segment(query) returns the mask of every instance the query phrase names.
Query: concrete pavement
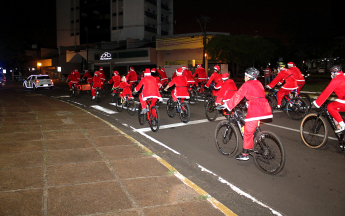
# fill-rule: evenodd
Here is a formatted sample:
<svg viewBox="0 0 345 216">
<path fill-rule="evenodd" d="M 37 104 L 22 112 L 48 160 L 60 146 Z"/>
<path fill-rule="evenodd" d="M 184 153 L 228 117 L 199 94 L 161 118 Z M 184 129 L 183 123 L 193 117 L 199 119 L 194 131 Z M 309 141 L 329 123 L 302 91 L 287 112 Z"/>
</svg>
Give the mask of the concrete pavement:
<svg viewBox="0 0 345 216">
<path fill-rule="evenodd" d="M 79 108 L 59 100 L 34 94 L 13 90 L 3 87 L 0 92 L 0 215 L 225 215 L 234 215 L 231 211 L 180 174 L 171 166 L 135 140 L 113 126 L 99 118 Z"/>
</svg>

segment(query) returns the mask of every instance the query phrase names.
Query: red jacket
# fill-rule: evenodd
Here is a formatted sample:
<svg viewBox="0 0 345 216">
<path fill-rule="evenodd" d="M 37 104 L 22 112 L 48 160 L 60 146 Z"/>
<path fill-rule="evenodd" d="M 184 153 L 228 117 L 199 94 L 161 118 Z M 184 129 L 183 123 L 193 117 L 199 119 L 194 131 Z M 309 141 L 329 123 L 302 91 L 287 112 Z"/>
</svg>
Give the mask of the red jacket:
<svg viewBox="0 0 345 216">
<path fill-rule="evenodd" d="M 131 91 L 130 86 L 127 82 L 121 82 L 118 87 L 123 89 L 122 90 L 122 91 L 120 95 L 121 97 L 125 97 L 125 96 L 129 95 L 129 98 L 133 98 Z"/>
<path fill-rule="evenodd" d="M 272 81 L 268 86 L 272 89 L 278 82 L 283 83 L 284 79 L 285 81 L 285 83 L 281 88 L 288 90 L 293 90 L 298 88 L 296 80 L 294 76 L 293 75 L 292 71 L 287 69 L 282 69 L 278 74 Z"/>
<path fill-rule="evenodd" d="M 228 79 L 221 85 L 220 89 L 217 93 L 217 98 L 216 103 L 220 104 L 222 101 L 222 100 L 226 101 L 230 99 L 237 91 L 237 87 L 235 83 L 232 79 Z"/>
<path fill-rule="evenodd" d="M 109 80 L 109 84 L 112 84 L 113 82 L 113 88 L 118 87 L 121 81 L 121 79 L 119 75 L 115 75 Z"/>
<path fill-rule="evenodd" d="M 86 72 L 82 78 L 83 79 L 85 79 L 85 76 L 87 78 L 87 82 L 90 83 L 92 82 L 92 76 L 90 72 Z"/>
<path fill-rule="evenodd" d="M 143 87 L 141 95 L 142 95 L 142 99 L 145 101 L 149 98 L 156 98 L 162 101 L 162 98 L 159 92 L 159 91 L 155 77 L 151 76 L 146 76 L 142 78 L 139 84 L 135 87 L 135 91 L 137 92 Z"/>
<path fill-rule="evenodd" d="M 126 76 L 126 80 L 129 82 L 136 82 L 137 80 L 137 73 L 134 71 L 128 71 L 128 74 Z"/>
<path fill-rule="evenodd" d="M 245 82 L 241 87 L 226 103 L 227 109 L 231 110 L 245 97 L 247 100 L 248 109 L 247 114 L 245 121 L 249 121 L 265 119 L 273 118 L 271 108 L 266 98 L 265 97 L 265 91 L 263 85 L 257 80 L 252 80 Z"/>
<path fill-rule="evenodd" d="M 304 76 L 303 75 L 300 70 L 296 67 L 291 67 L 290 66 L 289 71 L 290 69 L 297 82 L 305 82 Z"/>
<path fill-rule="evenodd" d="M 189 98 L 189 95 L 187 87 L 188 82 L 186 77 L 182 75 L 181 75 L 173 78 L 168 84 L 169 87 L 171 87 L 175 85 L 175 94 L 176 98 Z"/>
<path fill-rule="evenodd" d="M 216 72 L 214 72 L 211 76 L 209 80 L 208 81 L 205 86 L 208 88 L 212 82 L 213 81 L 216 83 L 218 83 L 219 80 L 221 80 L 221 74 L 219 74 Z"/>
<path fill-rule="evenodd" d="M 101 87 L 101 81 L 102 83 L 101 78 L 99 75 L 98 77 L 94 76 L 93 79 L 93 83 L 92 87 L 95 88 L 97 87 Z"/>
<path fill-rule="evenodd" d="M 161 81 L 168 80 L 166 73 L 158 69 L 157 70 L 158 74 L 159 73 L 161 80 Z"/>
<path fill-rule="evenodd" d="M 336 76 L 334 77 L 326 88 L 320 95 L 317 99 L 316 98 L 315 104 L 319 107 L 323 104 L 332 93 L 334 91 L 338 98 L 336 101 L 340 103 L 345 103 L 345 76 L 343 72 L 341 72 Z"/>
<path fill-rule="evenodd" d="M 78 83 L 79 81 L 76 75 L 72 74 L 70 74 L 67 78 L 69 81 L 70 79 L 70 82 L 74 83 Z"/>
<path fill-rule="evenodd" d="M 195 83 L 195 81 L 193 77 L 192 72 L 189 70 L 183 70 L 183 77 L 184 75 L 187 79 L 187 81 L 190 85 L 191 84 Z"/>
<path fill-rule="evenodd" d="M 100 75 L 99 76 L 101 80 L 102 84 L 105 80 L 105 72 L 102 70 L 100 70 L 98 71 Z"/>
<path fill-rule="evenodd" d="M 207 79 L 207 75 L 205 69 L 203 68 L 198 68 L 193 75 L 193 78 L 195 78 L 195 76 L 198 76 L 198 79 L 205 79 L 205 80 Z"/>
<path fill-rule="evenodd" d="M 271 69 L 269 68 L 267 68 L 263 70 L 264 72 L 265 77 L 270 77 L 271 73 Z"/>
</svg>

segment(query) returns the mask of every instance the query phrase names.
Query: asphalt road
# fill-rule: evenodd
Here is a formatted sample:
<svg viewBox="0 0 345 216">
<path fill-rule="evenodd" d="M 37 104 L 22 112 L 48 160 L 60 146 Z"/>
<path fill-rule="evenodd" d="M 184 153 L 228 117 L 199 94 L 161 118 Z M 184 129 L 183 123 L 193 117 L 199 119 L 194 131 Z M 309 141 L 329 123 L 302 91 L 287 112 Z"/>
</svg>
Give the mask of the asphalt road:
<svg viewBox="0 0 345 216">
<path fill-rule="evenodd" d="M 66 84 L 57 86 L 51 90 L 42 89 L 35 91 L 23 89 L 19 84 L 16 90 L 53 97 L 68 102 L 92 113 L 109 122 L 137 140 L 167 161 L 181 173 L 203 189 L 238 215 L 342 215 L 345 211 L 345 195 L 342 191 L 345 178 L 344 153 L 339 149 L 337 140 L 330 138 L 324 148 L 317 150 L 306 147 L 301 140 L 299 132 L 300 121 L 290 120 L 284 112 L 275 111 L 273 121 L 262 125 L 262 130 L 271 131 L 278 135 L 283 143 L 286 154 L 286 164 L 282 172 L 274 176 L 263 173 L 255 165 L 252 158 L 248 162 L 237 161 L 233 158 L 223 157 L 216 149 L 214 143 L 214 133 L 216 126 L 225 117 L 220 117 L 214 122 L 207 122 L 202 101 L 191 107 L 191 121 L 187 124 L 181 123 L 179 117 L 169 118 L 164 107 L 160 108 L 161 128 L 156 134 L 150 131 L 148 123 L 141 126 L 138 121 L 137 114 L 130 116 L 124 109 L 120 114 L 116 111 L 115 106 L 111 105 L 111 99 L 108 94 L 99 104 L 90 100 L 86 92 L 82 92 L 79 98 L 73 99 L 68 97 L 68 88 Z M 91 105 L 98 105 L 114 112 L 112 114 L 96 109 Z M 333 131 L 329 134 L 334 137 Z"/>
</svg>

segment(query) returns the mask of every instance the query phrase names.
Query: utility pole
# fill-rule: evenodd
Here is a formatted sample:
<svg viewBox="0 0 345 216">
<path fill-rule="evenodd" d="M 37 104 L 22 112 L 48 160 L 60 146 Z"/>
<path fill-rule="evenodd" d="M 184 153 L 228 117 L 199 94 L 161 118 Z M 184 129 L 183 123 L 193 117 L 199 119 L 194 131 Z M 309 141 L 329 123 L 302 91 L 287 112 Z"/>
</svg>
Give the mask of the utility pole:
<svg viewBox="0 0 345 216">
<path fill-rule="evenodd" d="M 204 21 L 204 26 L 203 33 L 204 31 L 203 42 L 203 67 L 205 67 L 205 48 L 207 40 L 206 30 L 207 22 L 210 20 L 212 20 L 208 17 L 203 15 L 199 18 L 203 21 Z"/>
</svg>

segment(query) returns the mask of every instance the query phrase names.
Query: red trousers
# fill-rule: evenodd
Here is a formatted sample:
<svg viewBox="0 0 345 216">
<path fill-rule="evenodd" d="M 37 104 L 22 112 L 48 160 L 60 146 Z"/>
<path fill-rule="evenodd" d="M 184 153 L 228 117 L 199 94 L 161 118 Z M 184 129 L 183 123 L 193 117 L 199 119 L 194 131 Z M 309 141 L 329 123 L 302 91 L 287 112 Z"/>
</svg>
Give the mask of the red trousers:
<svg viewBox="0 0 345 216">
<path fill-rule="evenodd" d="M 344 121 L 343 120 L 340 114 L 338 113 L 341 112 L 345 112 L 345 104 L 337 102 L 338 101 L 334 101 L 327 105 L 327 109 L 331 116 L 338 122 Z"/>
<path fill-rule="evenodd" d="M 142 95 L 143 94 L 139 94 L 139 99 L 142 109 L 146 108 L 147 102 L 146 104 L 146 100 L 143 100 Z M 152 99 L 151 106 L 154 106 L 156 104 L 157 98 L 150 98 Z"/>
<path fill-rule="evenodd" d="M 280 88 L 280 89 L 277 93 L 277 105 L 281 105 L 281 102 L 284 96 L 284 95 L 288 95 L 291 90 L 287 90 L 287 89 Z"/>
<path fill-rule="evenodd" d="M 91 90 L 92 94 L 92 96 L 95 96 L 95 92 L 97 87 L 100 88 L 101 88 L 101 85 L 98 85 L 94 83 Z"/>
<path fill-rule="evenodd" d="M 297 93 L 300 94 L 301 89 L 302 89 L 305 83 L 306 82 L 301 82 L 297 81 L 298 88 Z"/>
<path fill-rule="evenodd" d="M 255 130 L 258 125 L 259 120 L 255 120 L 253 121 L 249 121 L 245 122 L 244 131 L 243 145 L 243 149 L 252 149 L 253 147 L 253 135 L 255 131 Z"/>
<path fill-rule="evenodd" d="M 205 82 L 206 84 L 207 78 L 200 78 L 202 79 L 198 78 L 195 80 L 195 84 L 198 85 L 199 85 L 199 83 Z"/>
</svg>

